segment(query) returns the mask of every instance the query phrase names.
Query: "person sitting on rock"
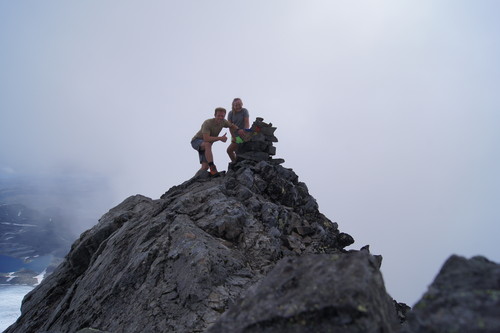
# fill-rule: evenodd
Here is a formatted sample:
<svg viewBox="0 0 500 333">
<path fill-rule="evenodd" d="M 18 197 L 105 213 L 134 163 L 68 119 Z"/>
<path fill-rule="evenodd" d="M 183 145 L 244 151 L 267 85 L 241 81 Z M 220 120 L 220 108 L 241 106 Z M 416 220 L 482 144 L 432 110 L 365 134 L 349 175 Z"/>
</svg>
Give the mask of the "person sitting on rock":
<svg viewBox="0 0 500 333">
<path fill-rule="evenodd" d="M 241 98 L 235 98 L 232 103 L 232 109 L 228 115 L 228 120 L 238 126 L 239 129 L 249 129 L 249 113 L 247 109 L 243 108 L 243 104 Z M 227 153 L 229 156 L 232 162 L 236 162 L 236 152 L 238 145 L 235 139 L 239 136 L 239 131 L 231 130 L 232 139 L 230 144 L 227 149 Z"/>
<path fill-rule="evenodd" d="M 225 119 L 226 109 L 219 107 L 215 109 L 214 118 L 208 119 L 204 121 L 200 129 L 192 139 L 191 144 L 194 149 L 198 151 L 199 155 L 199 160 L 201 165 L 201 169 L 206 171 L 210 168 L 210 174 L 215 175 L 219 173 L 214 163 L 212 149 L 212 144 L 217 141 L 227 142 L 226 132 L 223 136 L 218 136 L 222 128 L 230 128 L 230 130 L 238 131 L 238 126 Z"/>
</svg>

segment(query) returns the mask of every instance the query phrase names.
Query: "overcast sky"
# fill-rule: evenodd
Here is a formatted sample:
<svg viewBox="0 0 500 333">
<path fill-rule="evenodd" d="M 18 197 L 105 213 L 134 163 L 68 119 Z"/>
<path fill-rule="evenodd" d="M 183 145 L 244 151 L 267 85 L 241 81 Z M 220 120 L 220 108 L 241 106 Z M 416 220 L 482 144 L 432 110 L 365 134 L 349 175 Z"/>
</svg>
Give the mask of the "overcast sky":
<svg viewBox="0 0 500 333">
<path fill-rule="evenodd" d="M 233 97 L 241 97 L 253 121 L 258 115 L 277 126 L 277 157 L 285 159 L 284 167 L 293 169 L 319 203 L 320 211 L 356 240 L 353 250 L 370 243 L 372 253 L 384 256 L 382 268 L 388 291 L 394 299 L 412 305 L 420 298 L 450 254 L 467 256 L 481 255 L 500 263 L 500 145 L 500 2 L 494 0 L 334 1 L 255 0 L 167 1 L 32 1 L 0 1 L 0 173 L 7 175 L 75 173 L 99 175 L 110 186 L 109 209 L 131 195 L 140 194 L 155 198 L 193 176 L 199 167 L 196 152 L 189 146 L 190 139 L 218 105 L 229 109 Z M 215 161 L 220 171 L 227 169 L 226 143 L 215 144 Z"/>
</svg>

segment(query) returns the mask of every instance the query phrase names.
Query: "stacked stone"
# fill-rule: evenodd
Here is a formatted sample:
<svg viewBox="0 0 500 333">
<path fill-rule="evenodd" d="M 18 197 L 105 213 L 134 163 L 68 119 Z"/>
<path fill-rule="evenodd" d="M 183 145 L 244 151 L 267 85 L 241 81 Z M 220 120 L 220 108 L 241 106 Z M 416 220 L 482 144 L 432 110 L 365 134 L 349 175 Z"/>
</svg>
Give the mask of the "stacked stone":
<svg viewBox="0 0 500 333">
<path fill-rule="evenodd" d="M 263 121 L 265 119 L 258 117 L 251 126 L 250 131 L 246 133 L 245 137 L 243 138 L 244 142 L 239 144 L 237 151 L 237 162 L 244 160 L 261 161 L 267 161 L 276 164 L 280 164 L 285 161 L 282 159 L 276 159 L 272 158 L 276 153 L 276 149 L 273 145 L 273 142 L 279 142 L 274 133 L 277 127 L 273 127 L 271 122 L 268 124 Z"/>
</svg>

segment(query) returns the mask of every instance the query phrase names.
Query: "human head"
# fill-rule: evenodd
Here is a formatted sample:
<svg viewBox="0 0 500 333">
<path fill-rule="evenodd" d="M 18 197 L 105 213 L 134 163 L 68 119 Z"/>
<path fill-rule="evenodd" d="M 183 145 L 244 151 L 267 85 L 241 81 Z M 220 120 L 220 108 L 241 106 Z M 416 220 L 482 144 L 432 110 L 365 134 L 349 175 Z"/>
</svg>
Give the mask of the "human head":
<svg viewBox="0 0 500 333">
<path fill-rule="evenodd" d="M 226 114 L 226 109 L 225 109 L 221 107 L 217 107 L 215 110 L 214 115 L 216 119 L 220 121 L 224 119 Z"/>
<path fill-rule="evenodd" d="M 232 103 L 232 110 L 236 111 L 240 111 L 242 108 L 243 104 L 241 98 L 234 98 L 233 102 Z"/>
</svg>

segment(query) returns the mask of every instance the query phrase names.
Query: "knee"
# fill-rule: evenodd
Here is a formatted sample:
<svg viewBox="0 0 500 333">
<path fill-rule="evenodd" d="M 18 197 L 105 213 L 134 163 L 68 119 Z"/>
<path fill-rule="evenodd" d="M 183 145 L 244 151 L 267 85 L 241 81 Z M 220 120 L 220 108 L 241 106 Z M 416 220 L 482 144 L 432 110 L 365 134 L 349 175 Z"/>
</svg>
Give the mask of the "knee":
<svg viewBox="0 0 500 333">
<path fill-rule="evenodd" d="M 212 146 L 212 143 L 210 142 L 205 141 L 205 143 L 204 141 L 202 145 L 204 149 L 205 150 L 210 150 Z"/>
</svg>

